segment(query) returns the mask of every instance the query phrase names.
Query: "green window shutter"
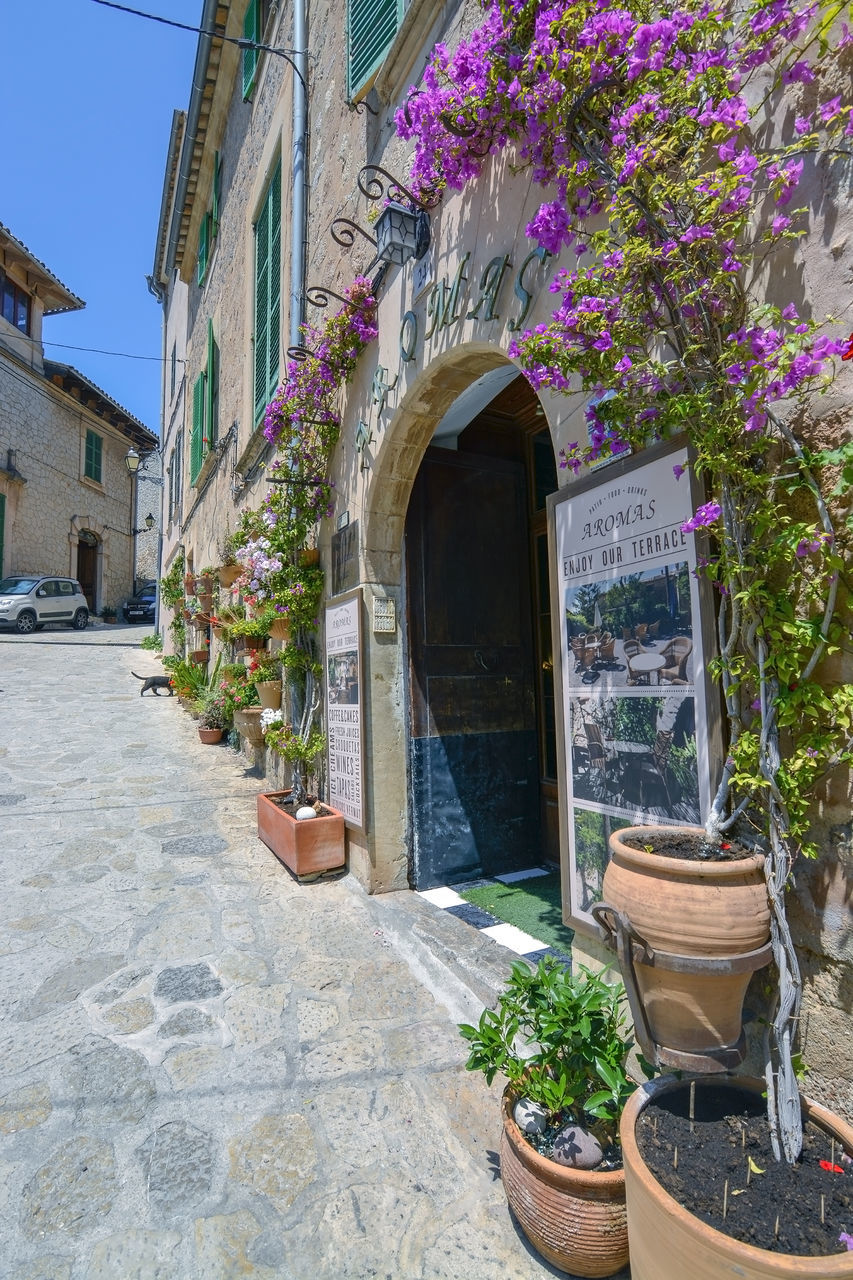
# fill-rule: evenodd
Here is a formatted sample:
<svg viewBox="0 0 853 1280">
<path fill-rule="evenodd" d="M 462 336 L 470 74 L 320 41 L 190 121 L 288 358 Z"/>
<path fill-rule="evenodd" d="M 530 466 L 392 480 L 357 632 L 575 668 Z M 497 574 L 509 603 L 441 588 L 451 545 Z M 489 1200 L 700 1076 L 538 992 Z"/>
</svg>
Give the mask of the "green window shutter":
<svg viewBox="0 0 853 1280">
<path fill-rule="evenodd" d="M 206 415 L 205 451 L 215 448 L 218 437 L 218 405 L 219 383 L 219 348 L 215 341 L 212 320 L 208 319 L 207 348 L 206 405 Z"/>
<path fill-rule="evenodd" d="M 102 439 L 97 433 L 91 430 L 87 430 L 85 448 L 84 476 L 98 483 L 102 482 Z"/>
<path fill-rule="evenodd" d="M 347 95 L 349 100 L 366 85 L 380 65 L 397 32 L 404 13 L 404 0 L 348 0 L 347 17 Z"/>
<path fill-rule="evenodd" d="M 4 577 L 4 543 L 5 521 L 5 510 L 6 498 L 4 494 L 0 494 L 0 577 Z"/>
<path fill-rule="evenodd" d="M 279 368 L 281 243 L 281 173 L 279 164 L 270 183 L 261 213 L 255 226 L 255 322 L 254 345 L 254 403 L 255 421 L 258 421 L 277 384 Z"/>
<path fill-rule="evenodd" d="M 191 483 L 195 482 L 201 469 L 204 457 L 204 427 L 205 405 L 205 376 L 202 372 L 195 381 L 193 389 L 193 415 L 190 454 Z"/>
<path fill-rule="evenodd" d="M 208 263 L 210 240 L 211 214 L 209 212 L 204 215 L 199 232 L 197 271 L 197 280 L 200 285 L 205 277 Z"/>
<path fill-rule="evenodd" d="M 244 49 L 242 55 L 242 95 L 244 100 L 249 98 L 253 90 L 260 52 L 256 49 Z M 250 0 L 244 19 L 243 30 L 243 38 L 255 42 L 260 42 L 260 0 Z"/>
</svg>

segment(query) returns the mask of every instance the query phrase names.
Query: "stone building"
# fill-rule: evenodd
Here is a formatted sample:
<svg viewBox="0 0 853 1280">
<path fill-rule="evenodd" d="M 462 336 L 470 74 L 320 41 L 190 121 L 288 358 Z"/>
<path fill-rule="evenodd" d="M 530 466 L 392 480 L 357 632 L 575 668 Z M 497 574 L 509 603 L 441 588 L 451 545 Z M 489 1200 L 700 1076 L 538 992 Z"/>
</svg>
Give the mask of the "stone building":
<svg viewBox="0 0 853 1280">
<path fill-rule="evenodd" d="M 370 892 L 441 885 L 516 870 L 544 858 L 561 862 L 575 900 L 581 875 L 576 832 L 569 861 L 565 780 L 571 754 L 556 687 L 555 573 L 547 498 L 572 479 L 556 465 L 560 448 L 587 433 L 581 396 L 536 395 L 506 353 L 514 334 L 551 317 L 550 280 L 560 264 L 524 234 L 542 194 L 503 157 L 490 160 L 479 180 L 429 210 L 429 249 L 421 258 L 378 268 L 370 221 L 383 203 L 372 198 L 373 165 L 404 182 L 411 153 L 395 132 L 394 115 L 439 39 L 450 47 L 481 18 L 475 2 L 414 0 L 407 6 L 350 2 L 348 27 L 332 0 L 273 5 L 263 0 L 205 0 L 193 84 L 187 115 L 174 120 L 158 235 L 155 278 L 163 293 L 166 337 L 164 569 L 183 551 L 190 569 L 216 564 L 223 535 L 268 492 L 263 468 L 274 456 L 262 432 L 264 409 L 301 339 L 301 323 L 322 321 L 321 291 L 340 296 L 359 272 L 375 277 L 380 329 L 342 395 L 342 434 L 333 459 L 334 512 L 318 526 L 328 603 L 356 598 L 360 625 L 363 814 L 348 826 L 348 866 Z M 838 1006 L 849 1005 L 851 941 L 831 923 L 843 914 L 851 854 L 850 811 L 836 801 L 826 810 L 827 859 L 800 891 L 801 928 L 828 975 L 811 996 L 830 1011 L 814 1039 L 826 1075 L 833 1074 L 826 1040 L 844 1033 Z M 815 305 L 826 305 L 839 251 L 850 261 L 849 239 L 837 225 L 830 245 L 818 237 L 808 275 Z M 662 572 L 648 584 L 665 616 L 682 625 L 678 583 Z M 589 919 L 573 909 L 579 958 L 599 954 Z M 240 38 L 267 48 L 239 49 Z"/>
<path fill-rule="evenodd" d="M 0 572 L 63 573 L 78 578 L 93 614 L 108 605 L 116 608 L 134 589 L 134 532 L 138 518 L 136 485 L 130 478 L 124 460 L 131 446 L 140 454 L 149 454 L 158 447 L 158 438 L 83 374 L 69 365 L 45 359 L 42 344 L 43 317 L 83 308 L 85 304 L 4 227 L 0 225 L 0 287 L 3 305 L 0 314 Z"/>
</svg>

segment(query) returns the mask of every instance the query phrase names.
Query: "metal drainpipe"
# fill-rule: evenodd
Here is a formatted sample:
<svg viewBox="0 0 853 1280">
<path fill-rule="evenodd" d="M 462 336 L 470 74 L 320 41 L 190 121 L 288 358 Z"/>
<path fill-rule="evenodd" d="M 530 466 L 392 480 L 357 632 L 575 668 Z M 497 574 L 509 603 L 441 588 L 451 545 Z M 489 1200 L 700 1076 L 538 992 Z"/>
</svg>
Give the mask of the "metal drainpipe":
<svg viewBox="0 0 853 1280">
<path fill-rule="evenodd" d="M 289 346 L 301 345 L 302 340 L 300 329 L 304 321 L 304 290 L 306 245 L 308 108 L 307 91 L 308 73 L 306 46 L 306 0 L 293 0 L 293 28 L 294 62 L 302 78 L 293 75 L 293 119 L 292 164 L 293 192 L 291 226 L 291 268 Z"/>
<path fill-rule="evenodd" d="M 193 75 L 193 80 L 185 135 L 182 143 L 180 164 L 173 205 L 165 267 L 167 276 L 171 276 L 175 263 L 182 213 L 192 166 L 192 157 L 201 109 L 203 93 L 213 36 L 200 34 Z M 217 0 L 205 0 L 200 27 L 211 32 L 215 26 Z"/>
</svg>

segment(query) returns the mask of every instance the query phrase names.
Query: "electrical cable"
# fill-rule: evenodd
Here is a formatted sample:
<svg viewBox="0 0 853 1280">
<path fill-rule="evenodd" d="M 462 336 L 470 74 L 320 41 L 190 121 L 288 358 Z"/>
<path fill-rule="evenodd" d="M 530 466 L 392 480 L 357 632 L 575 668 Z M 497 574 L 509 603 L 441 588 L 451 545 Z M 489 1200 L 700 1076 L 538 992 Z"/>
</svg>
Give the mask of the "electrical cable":
<svg viewBox="0 0 853 1280">
<path fill-rule="evenodd" d="M 235 45 L 242 50 L 253 50 L 273 54 L 284 58 L 289 64 L 300 81 L 306 94 L 308 91 L 305 79 L 292 59 L 302 51 L 281 49 L 242 37 L 231 37 L 218 30 L 212 31 L 146 12 L 117 3 L 116 0 L 92 0 L 97 4 L 144 18 L 169 26 L 221 40 Z"/>
<path fill-rule="evenodd" d="M 161 357 L 154 357 L 87 347 L 49 341 L 42 339 L 42 345 L 65 349 L 89 352 L 124 358 L 157 362 L 165 364 L 171 362 Z M 175 357 L 176 363 L 186 364 L 185 360 Z"/>
</svg>

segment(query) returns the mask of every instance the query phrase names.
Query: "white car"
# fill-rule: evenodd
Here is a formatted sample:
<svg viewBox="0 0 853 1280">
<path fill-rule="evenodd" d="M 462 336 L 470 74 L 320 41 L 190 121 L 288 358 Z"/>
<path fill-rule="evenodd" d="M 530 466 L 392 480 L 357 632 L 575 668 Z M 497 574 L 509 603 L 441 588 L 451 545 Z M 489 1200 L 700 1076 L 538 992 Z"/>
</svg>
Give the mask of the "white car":
<svg viewBox="0 0 853 1280">
<path fill-rule="evenodd" d="M 13 575 L 0 580 L 0 627 L 14 628 L 21 634 L 26 635 L 42 629 L 47 622 L 64 623 L 78 630 L 86 629 L 89 618 L 88 604 L 79 583 L 75 579 L 46 575 Z"/>
</svg>

